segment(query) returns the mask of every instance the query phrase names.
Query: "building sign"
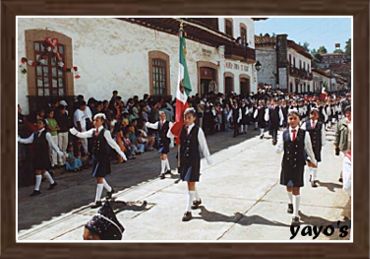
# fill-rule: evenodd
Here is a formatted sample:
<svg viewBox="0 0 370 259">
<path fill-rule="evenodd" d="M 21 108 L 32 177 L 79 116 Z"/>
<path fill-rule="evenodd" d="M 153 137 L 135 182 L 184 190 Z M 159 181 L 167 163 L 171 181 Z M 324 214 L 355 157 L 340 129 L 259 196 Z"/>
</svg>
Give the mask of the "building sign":
<svg viewBox="0 0 370 259">
<path fill-rule="evenodd" d="M 248 72 L 249 70 L 249 66 L 247 65 L 234 63 L 232 62 L 225 62 L 225 67 L 229 69 L 238 70 L 245 72 Z"/>
<path fill-rule="evenodd" d="M 202 49 L 202 54 L 205 56 L 211 56 L 212 52 L 212 51 L 204 49 Z"/>
</svg>

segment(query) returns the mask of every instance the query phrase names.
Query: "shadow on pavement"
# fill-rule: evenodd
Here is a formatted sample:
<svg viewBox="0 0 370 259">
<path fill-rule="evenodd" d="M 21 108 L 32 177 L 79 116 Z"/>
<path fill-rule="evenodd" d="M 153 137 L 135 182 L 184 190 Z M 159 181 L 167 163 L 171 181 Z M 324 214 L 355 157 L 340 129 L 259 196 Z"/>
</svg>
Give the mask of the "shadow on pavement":
<svg viewBox="0 0 370 259">
<path fill-rule="evenodd" d="M 210 211 L 208 210 L 203 206 L 198 207 L 200 208 L 201 212 L 199 213 L 200 217 L 193 217 L 193 219 L 202 219 L 208 222 L 231 222 L 239 224 L 245 226 L 247 226 L 255 224 L 266 225 L 275 226 L 290 227 L 290 225 L 286 224 L 276 221 L 272 221 L 260 216 L 256 215 L 246 216 L 239 212 L 234 213 L 234 216 L 228 216 L 215 211 Z"/>
<path fill-rule="evenodd" d="M 342 222 L 341 220 L 335 221 L 331 221 L 321 217 L 315 216 L 310 216 L 306 215 L 300 211 L 299 212 L 300 220 L 302 223 L 303 224 L 315 226 L 319 227 L 322 226 L 325 228 L 327 226 L 331 226 L 335 229 L 338 229 L 344 226 L 349 226 L 347 227 L 351 228 L 351 221 L 348 217 L 344 217 L 344 219 Z"/>
<path fill-rule="evenodd" d="M 335 189 L 342 189 L 342 185 L 341 184 L 326 182 L 322 182 L 318 180 L 317 183 L 318 183 L 320 187 L 326 187 L 329 191 L 334 192 L 335 192 Z"/>
<path fill-rule="evenodd" d="M 147 201 L 126 201 L 128 202 L 123 201 L 119 201 L 111 200 L 110 203 L 112 207 L 113 210 L 116 214 L 122 211 L 130 210 L 133 211 L 147 211 L 152 208 L 154 204 L 150 204 L 150 206 L 149 207 Z"/>
</svg>

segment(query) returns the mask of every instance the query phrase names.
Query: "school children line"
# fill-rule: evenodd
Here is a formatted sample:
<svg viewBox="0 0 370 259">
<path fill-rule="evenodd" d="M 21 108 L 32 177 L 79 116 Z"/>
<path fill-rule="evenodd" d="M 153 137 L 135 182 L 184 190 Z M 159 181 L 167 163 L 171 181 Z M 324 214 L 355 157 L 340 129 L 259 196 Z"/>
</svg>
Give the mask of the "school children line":
<svg viewBox="0 0 370 259">
<path fill-rule="evenodd" d="M 347 92 L 341 95 L 295 94 L 286 94 L 278 90 L 270 90 L 260 89 L 257 94 L 248 96 L 236 95 L 232 93 L 226 97 L 222 94 L 211 93 L 200 98 L 196 95 L 188 99 L 192 107 L 187 109 L 184 114 L 184 125 L 180 134 L 179 169 L 180 179 L 187 182 L 187 199 L 183 221 L 188 221 L 192 218 L 191 209 L 198 208 L 202 202 L 195 184 L 200 180 L 200 158 L 205 157 L 208 163 L 212 163 L 205 135 L 233 128 L 233 138 L 248 131 L 248 125 L 260 130 L 260 138 L 263 139 L 267 130 L 272 137 L 272 144 L 277 146 L 277 150 L 284 153 L 282 163 L 280 183 L 286 187 L 289 199 L 288 212 L 293 214 L 292 224 L 299 224 L 300 189 L 303 185 L 303 177 L 305 164 L 309 167 L 311 186 L 317 188 L 318 164 L 321 160 L 321 149 L 325 142 L 325 130 L 337 123 L 341 125 L 349 125 L 348 113 L 351 97 Z M 78 148 L 77 154 L 83 153 L 92 160 L 92 174 L 96 179 L 96 193 L 93 208 L 100 207 L 104 188 L 107 192 L 107 199 L 110 199 L 115 191 L 108 183 L 105 177 L 111 173 L 111 148 L 115 151 L 118 161 L 122 162 L 134 158 L 136 154 L 155 148 L 159 151 L 161 170 L 159 176 L 163 180 L 166 174 L 172 173 L 167 156 L 174 137 L 171 132 L 175 103 L 163 98 L 156 101 L 146 94 L 140 102 L 137 97 L 128 100 L 126 106 L 115 90 L 110 102 L 89 100 L 89 106 L 80 95 L 77 100 L 72 123 L 68 124 L 67 103 L 63 100 L 56 103 L 55 109 L 49 109 L 46 120 L 39 112 L 36 118 L 36 128 L 30 136 L 17 139 L 19 143 L 32 144 L 37 152 L 33 157 L 35 177 L 35 185 L 31 196 L 39 195 L 42 175 L 50 181 L 49 189 L 53 189 L 57 184 L 50 174 L 50 170 L 60 161 L 64 162 L 67 169 L 81 166 L 82 162 L 75 159 L 73 148 Z M 350 144 L 341 142 L 348 141 L 348 135 L 352 130 L 352 126 L 348 126 L 348 130 L 344 134 L 342 128 L 337 130 L 338 140 L 336 148 L 343 152 L 346 158 L 343 173 L 347 186 L 350 179 L 349 166 L 351 157 Z M 135 145 L 127 145 L 130 133 Z M 55 110 L 58 111 L 59 121 L 53 119 Z M 284 129 L 278 140 L 278 132 L 282 127 Z M 347 123 L 340 123 L 345 118 Z M 62 120 L 61 127 L 57 122 Z M 67 138 L 73 139 L 71 144 Z M 178 167 L 172 164 L 172 168 Z"/>
</svg>

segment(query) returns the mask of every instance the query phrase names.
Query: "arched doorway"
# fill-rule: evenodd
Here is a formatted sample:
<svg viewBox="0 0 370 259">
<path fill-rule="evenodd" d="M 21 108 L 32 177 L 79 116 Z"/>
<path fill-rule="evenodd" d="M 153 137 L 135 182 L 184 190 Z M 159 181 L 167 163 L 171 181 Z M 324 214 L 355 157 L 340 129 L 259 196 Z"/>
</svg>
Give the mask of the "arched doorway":
<svg viewBox="0 0 370 259">
<path fill-rule="evenodd" d="M 210 62 L 199 61 L 197 62 L 198 72 L 198 92 L 201 96 L 210 92 L 216 92 L 218 91 L 217 82 L 218 82 L 217 77 L 218 66 Z"/>
<path fill-rule="evenodd" d="M 249 96 L 250 92 L 250 80 L 249 76 L 245 75 L 240 75 L 239 82 L 240 80 L 240 94 L 244 96 Z"/>
<path fill-rule="evenodd" d="M 224 75 L 224 91 L 225 95 L 227 95 L 231 93 L 233 90 L 234 92 L 234 76 L 233 74 L 229 72 L 225 72 Z"/>
</svg>

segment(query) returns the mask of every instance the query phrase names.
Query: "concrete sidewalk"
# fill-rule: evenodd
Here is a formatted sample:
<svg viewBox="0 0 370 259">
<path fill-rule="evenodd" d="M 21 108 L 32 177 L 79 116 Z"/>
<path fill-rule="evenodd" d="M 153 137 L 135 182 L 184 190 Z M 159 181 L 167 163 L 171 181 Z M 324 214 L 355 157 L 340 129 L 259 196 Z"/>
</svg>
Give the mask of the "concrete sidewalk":
<svg viewBox="0 0 370 259">
<path fill-rule="evenodd" d="M 291 215 L 286 212 L 288 198 L 284 187 L 279 184 L 280 167 L 282 154 L 277 154 L 269 139 L 260 140 L 257 136 L 241 143 L 222 150 L 212 155 L 213 165 L 208 165 L 202 160 L 202 174 L 198 189 L 204 205 L 199 209 L 192 211 L 193 219 L 188 222 L 180 221 L 184 212 L 186 199 L 186 184 L 182 182 L 177 184 L 175 177 L 162 180 L 156 179 L 145 182 L 117 193 L 112 204 L 119 220 L 125 227 L 123 241 L 200 240 L 213 241 L 218 240 L 222 241 L 235 240 L 245 241 L 262 240 L 284 240 L 288 241 L 291 236 L 290 227 Z M 338 178 L 341 167 L 341 158 L 334 155 L 332 142 L 333 138 L 333 132 L 327 132 L 328 141 L 322 152 L 323 161 L 319 166 L 318 178 L 320 183 L 318 188 L 311 188 L 307 182 L 301 192 L 301 230 L 304 226 L 311 225 L 322 226 L 335 225 L 339 220 L 350 225 L 350 204 L 348 196 L 341 188 Z M 25 230 L 21 230 L 18 237 L 20 241 L 25 240 L 82 240 L 83 225 L 96 213 L 97 209 L 90 209 L 87 205 Z M 349 234 L 345 238 L 339 237 L 339 232 L 337 228 L 332 236 L 328 237 L 321 233 L 315 240 L 331 239 L 338 240 L 350 239 Z M 313 236 L 302 236 L 300 231 L 294 240 L 312 240 Z"/>
</svg>

